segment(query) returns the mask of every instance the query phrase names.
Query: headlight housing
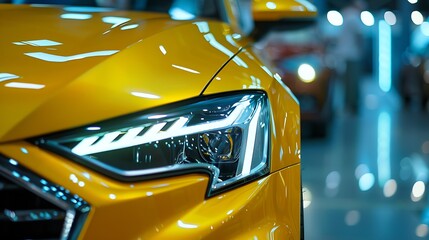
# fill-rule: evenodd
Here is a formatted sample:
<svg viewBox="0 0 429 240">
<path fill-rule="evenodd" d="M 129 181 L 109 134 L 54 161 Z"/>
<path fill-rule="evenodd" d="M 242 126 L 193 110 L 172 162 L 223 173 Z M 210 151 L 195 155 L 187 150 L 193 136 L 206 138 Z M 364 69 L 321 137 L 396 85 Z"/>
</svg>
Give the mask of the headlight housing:
<svg viewBox="0 0 429 240">
<path fill-rule="evenodd" d="M 208 173 L 210 177 L 209 196 L 221 191 L 249 181 L 268 173 L 269 119 L 269 106 L 266 94 L 258 91 L 253 91 L 197 98 L 147 111 L 126 116 L 95 124 L 59 134 L 37 139 L 36 143 L 40 146 L 56 152 L 104 174 L 122 181 L 137 181 L 172 176 L 189 173 L 200 172 Z"/>
</svg>

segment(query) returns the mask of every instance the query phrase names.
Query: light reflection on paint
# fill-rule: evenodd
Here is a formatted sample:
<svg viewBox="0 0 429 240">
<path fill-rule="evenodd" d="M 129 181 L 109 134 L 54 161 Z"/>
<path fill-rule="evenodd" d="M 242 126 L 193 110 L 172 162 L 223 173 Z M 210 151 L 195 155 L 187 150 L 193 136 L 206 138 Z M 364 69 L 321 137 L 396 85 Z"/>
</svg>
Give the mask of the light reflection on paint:
<svg viewBox="0 0 429 240">
<path fill-rule="evenodd" d="M 39 84 L 28 83 L 18 82 L 10 82 L 6 84 L 5 83 L 5 87 L 13 88 L 28 89 L 32 89 L 36 90 L 41 89 L 45 87 L 45 85 Z"/>
<path fill-rule="evenodd" d="M 45 53 L 43 52 L 35 52 L 25 53 L 25 55 L 42 60 L 49 62 L 64 62 L 82 59 L 92 57 L 107 56 L 112 55 L 118 52 L 118 50 L 107 50 L 103 51 L 99 51 L 91 52 L 80 54 L 69 56 L 63 56 Z"/>
<path fill-rule="evenodd" d="M 39 40 L 35 40 L 25 41 L 17 42 L 13 42 L 13 44 L 18 45 L 28 45 L 38 47 L 42 47 L 55 46 L 62 45 L 62 43 L 46 39 L 43 39 Z"/>
<path fill-rule="evenodd" d="M 266 6 L 268 9 L 272 9 L 272 10 L 277 8 L 277 5 L 273 2 L 268 2 L 267 1 Z"/>
<path fill-rule="evenodd" d="M 177 222 L 179 227 L 189 229 L 193 229 L 198 228 L 198 225 L 190 224 L 182 222 L 184 221 L 178 220 L 178 222 Z"/>
<path fill-rule="evenodd" d="M 160 99 L 161 97 L 157 95 L 147 93 L 139 92 L 131 92 L 132 95 L 137 97 L 151 99 Z"/>
<path fill-rule="evenodd" d="M 181 70 L 196 74 L 200 74 L 201 73 L 197 71 L 192 69 L 177 65 L 173 64 L 172 65 L 173 67 Z"/>
<path fill-rule="evenodd" d="M 159 48 L 163 55 L 166 55 L 167 53 L 167 52 L 164 46 L 162 45 L 160 45 Z"/>
<path fill-rule="evenodd" d="M 114 28 L 121 24 L 122 24 L 131 20 L 130 18 L 119 17 L 113 16 L 106 16 L 108 17 L 103 17 L 102 20 L 103 22 L 108 24 L 112 24 L 111 28 Z"/>
<path fill-rule="evenodd" d="M 73 13 L 66 13 L 59 16 L 63 19 L 80 20 L 85 20 L 93 18 L 91 14 Z"/>
<path fill-rule="evenodd" d="M 16 74 L 6 73 L 0 73 L 0 82 L 14 79 L 19 78 L 19 76 L 15 75 Z"/>
<path fill-rule="evenodd" d="M 127 25 L 120 28 L 122 30 L 128 30 L 137 28 L 139 25 L 137 24 L 130 24 L 132 25 Z"/>
</svg>

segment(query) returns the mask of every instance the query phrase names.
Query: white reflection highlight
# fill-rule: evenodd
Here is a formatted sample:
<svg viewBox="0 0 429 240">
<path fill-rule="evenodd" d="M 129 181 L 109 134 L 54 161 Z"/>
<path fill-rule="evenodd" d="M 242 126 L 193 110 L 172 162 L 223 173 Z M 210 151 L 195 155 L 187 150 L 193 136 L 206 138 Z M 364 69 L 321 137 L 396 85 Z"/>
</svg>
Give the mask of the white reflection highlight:
<svg viewBox="0 0 429 240">
<path fill-rule="evenodd" d="M 261 112 L 261 107 L 259 104 L 254 116 L 249 125 L 248 133 L 247 135 L 248 137 L 246 146 L 246 150 L 244 158 L 243 168 L 241 173 L 244 177 L 245 176 L 250 174 L 253 156 L 253 152 L 255 141 L 260 112 Z"/>
<path fill-rule="evenodd" d="M 429 232 L 429 228 L 428 225 L 424 224 L 419 224 L 416 229 L 416 236 L 422 238 L 427 237 Z"/>
<path fill-rule="evenodd" d="M 196 23 L 192 23 L 196 25 L 201 33 L 209 33 L 210 29 L 209 30 L 209 26 L 207 22 L 194 22 Z"/>
<path fill-rule="evenodd" d="M 166 115 L 152 115 L 154 116 L 149 116 L 148 119 L 158 119 L 163 118 L 168 116 Z"/>
<path fill-rule="evenodd" d="M 277 7 L 277 5 L 273 2 L 267 2 L 266 5 L 267 8 L 270 9 L 276 9 Z"/>
<path fill-rule="evenodd" d="M 114 194 L 109 194 L 109 198 L 113 200 L 116 199 L 116 195 Z"/>
<path fill-rule="evenodd" d="M 180 220 L 179 219 L 177 223 L 179 227 L 189 229 L 193 229 L 198 228 L 198 225 L 191 224 L 185 223 Z"/>
<path fill-rule="evenodd" d="M 212 46 L 220 51 L 230 57 L 234 57 L 234 53 L 224 46 L 217 41 L 212 33 L 208 33 L 204 35 L 205 38 Z M 248 66 L 240 57 L 236 56 L 232 59 L 238 66 L 241 66 L 245 68 L 248 68 Z"/>
<path fill-rule="evenodd" d="M 414 198 L 420 198 L 424 195 L 425 191 L 425 185 L 423 181 L 417 181 L 413 186 L 412 190 L 412 194 Z"/>
<path fill-rule="evenodd" d="M 138 97 L 150 99 L 160 99 L 161 97 L 157 95 L 147 93 L 139 92 L 131 92 L 132 95 Z"/>
<path fill-rule="evenodd" d="M 107 56 L 112 55 L 118 52 L 118 50 L 107 50 L 103 51 L 99 51 L 91 52 L 80 54 L 69 56 L 63 56 L 45 53 L 43 52 L 37 52 L 25 53 L 25 55 L 42 60 L 49 62 L 64 62 L 82 59 L 92 57 Z"/>
<path fill-rule="evenodd" d="M 18 162 L 16 160 L 12 159 L 11 160 L 10 158 L 9 163 L 15 166 L 19 165 L 18 164 Z"/>
<path fill-rule="evenodd" d="M 79 181 L 76 175 L 74 174 L 70 174 L 69 180 L 70 179 L 74 184 L 75 182 L 75 184 L 79 182 Z"/>
<path fill-rule="evenodd" d="M 119 17 L 113 16 L 106 16 L 108 17 L 103 17 L 102 20 L 103 22 L 108 24 L 112 24 L 112 27 L 110 28 L 114 28 L 121 24 L 122 24 L 131 20 L 130 18 Z"/>
<path fill-rule="evenodd" d="M 164 46 L 162 45 L 160 45 L 159 48 L 163 55 L 166 55 L 167 53 L 167 52 Z"/>
<path fill-rule="evenodd" d="M 97 131 L 101 129 L 102 128 L 97 126 L 93 126 L 91 127 L 87 127 L 86 130 L 91 131 Z"/>
<path fill-rule="evenodd" d="M 45 85 L 39 84 L 28 83 L 16 82 L 11 82 L 6 84 L 5 83 L 5 87 L 13 88 L 28 89 L 34 89 L 36 90 L 41 89 L 45 87 Z"/>
<path fill-rule="evenodd" d="M 78 20 L 86 20 L 92 18 L 92 15 L 91 14 L 75 13 L 66 13 L 59 16 L 63 19 L 67 19 Z"/>
<path fill-rule="evenodd" d="M 20 78 L 20 77 L 14 74 L 8 73 L 0 73 L 0 82 L 1 82 L 14 79 Z"/>
<path fill-rule="evenodd" d="M 374 175 L 371 173 L 367 173 L 360 177 L 359 182 L 359 187 L 361 191 L 367 191 L 373 187 L 375 180 Z"/>
<path fill-rule="evenodd" d="M 196 74 L 200 74 L 201 73 L 197 71 L 192 69 L 177 65 L 173 64 L 172 65 L 173 67 L 178 69 L 186 71 L 192 73 Z"/>
<path fill-rule="evenodd" d="M 412 20 L 414 24 L 419 25 L 420 25 L 424 22 L 424 18 L 421 12 L 417 11 L 413 11 L 411 14 L 411 20 Z"/>
<path fill-rule="evenodd" d="M 418 0 L 408 0 L 409 3 L 414 4 L 418 2 Z"/>
<path fill-rule="evenodd" d="M 390 156 L 391 122 L 391 115 L 386 112 L 381 112 L 378 118 L 378 138 L 377 142 L 378 146 L 377 153 L 378 175 L 378 182 L 380 187 L 383 187 L 386 182 L 391 178 L 391 161 Z"/>
<path fill-rule="evenodd" d="M 372 13 L 368 11 L 363 11 L 362 13 L 361 11 L 360 17 L 363 24 L 367 26 L 373 26 L 375 22 L 375 21 L 374 17 Z"/>
<path fill-rule="evenodd" d="M 388 198 L 392 197 L 396 192 L 397 190 L 397 184 L 395 180 L 393 179 L 391 179 L 387 181 L 384 186 L 383 191 L 384 196 Z"/>
<path fill-rule="evenodd" d="M 327 19 L 331 25 L 332 24 L 334 26 L 341 26 L 343 23 L 343 17 L 340 12 L 333 10 L 332 10 L 327 13 Z"/>
<path fill-rule="evenodd" d="M 55 41 L 44 39 L 40 40 L 35 40 L 25 41 L 17 42 L 13 42 L 13 44 L 18 45 L 29 45 L 38 47 L 42 47 L 55 46 L 61 45 L 63 44 Z"/>
<path fill-rule="evenodd" d="M 122 30 L 128 30 L 137 28 L 139 25 L 140 24 L 130 24 L 132 25 L 127 25 L 120 28 Z"/>
</svg>

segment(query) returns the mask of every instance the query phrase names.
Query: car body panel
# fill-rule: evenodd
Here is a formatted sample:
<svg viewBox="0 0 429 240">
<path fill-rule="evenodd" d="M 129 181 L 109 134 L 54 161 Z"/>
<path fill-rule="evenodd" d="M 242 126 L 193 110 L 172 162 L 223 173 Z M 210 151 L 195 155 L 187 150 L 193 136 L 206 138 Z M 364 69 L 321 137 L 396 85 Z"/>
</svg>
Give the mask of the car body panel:
<svg viewBox="0 0 429 240">
<path fill-rule="evenodd" d="M 0 154 L 10 158 L 11 163 L 19 165 L 81 197 L 91 207 L 78 239 L 283 239 L 300 239 L 301 171 L 300 114 L 299 105 L 295 97 L 282 82 L 279 75 L 272 73 L 248 44 L 248 40 L 235 33 L 228 25 L 214 21 L 171 21 L 163 15 L 147 15 L 130 12 L 103 12 L 93 13 L 87 35 L 73 31 L 56 36 L 54 24 L 60 30 L 84 27 L 79 22 L 67 24 L 58 18 L 65 9 L 36 8 L 45 24 L 53 26 L 39 30 L 45 35 L 36 36 L 25 32 L 24 24 L 15 32 L 30 34 L 15 39 L 13 35 L 12 22 L 38 21 L 29 14 L 35 7 L 0 5 L 0 8 L 16 10 L 15 14 L 0 15 L 0 22 L 5 16 L 11 25 L 8 36 L 0 40 L 10 58 L 0 59 L 0 66 L 6 66 L 1 71 L 3 78 L 0 82 L 0 109 L 8 114 L 7 118 L 0 119 Z M 250 182 L 243 183 L 209 197 L 210 179 L 209 175 L 193 173 L 144 181 L 119 181 L 34 144 L 29 138 L 66 130 L 184 100 L 199 96 L 250 90 L 259 89 L 267 93 L 271 110 L 269 163 L 270 172 Z M 50 62 L 23 54 L 30 52 L 43 52 L 64 56 L 114 50 L 120 51 L 108 55 L 79 58 L 63 62 Z M 104 14 L 124 18 L 142 18 L 114 26 L 101 22 Z M 9 82 L 19 82 L 43 85 L 40 89 L 29 89 L 5 87 Z M 37 46 L 31 41 L 43 39 L 64 43 L 56 46 Z M 29 10 L 25 18 L 18 9 Z M 75 45 L 80 40 L 89 43 Z M 58 21 L 52 22 L 52 15 Z"/>
<path fill-rule="evenodd" d="M 119 25 L 111 30 L 112 25 L 103 22 L 104 14 L 112 17 L 113 13 L 95 13 L 88 23 L 81 20 L 61 19 L 62 10 L 56 9 L 35 8 L 36 16 L 30 20 L 24 17 L 20 20 L 16 17 L 32 8 L 19 7 L 11 13 L 0 15 L 1 23 L 16 22 L 16 24 L 2 31 L 3 38 L 0 43 L 9 47 L 3 51 L 5 57 L 0 60 L 2 74 L 8 74 L 13 77 L 2 81 L 0 91 L 0 108 L 9 116 L 0 120 L 0 142 L 39 135 L 79 126 L 188 98 L 198 96 L 209 81 L 216 73 L 241 47 L 239 40 L 233 39 L 231 29 L 224 23 L 200 21 L 196 22 L 177 22 L 166 19 L 145 20 L 147 18 L 165 16 L 157 14 L 149 15 L 133 13 L 129 16 L 121 12 L 115 12 L 122 18 L 140 17 L 144 20 L 135 20 L 128 25 Z M 26 33 L 24 24 L 20 30 L 19 25 L 27 21 L 34 21 L 34 28 L 44 26 L 40 31 Z M 40 89 L 31 89 L 6 87 L 15 82 L 36 84 Z M 33 41 L 39 39 L 48 40 L 63 44 L 54 46 L 37 46 Z M 61 56 L 101 53 L 107 56 L 78 57 L 64 60 Z M 97 34 L 85 34 L 80 31 L 86 27 Z M 119 30 L 127 26 L 137 25 L 134 29 Z M 17 64 L 8 59 L 15 59 L 21 63 Z M 123 63 L 127 65 L 127 71 L 123 71 Z M 45 56 L 46 52 L 57 57 Z M 56 35 L 64 29 L 69 31 Z M 28 56 L 30 54 L 43 53 L 38 55 Z"/>
<path fill-rule="evenodd" d="M 304 18 L 313 18 L 317 16 L 317 10 L 315 6 L 310 1 L 304 0 L 253 0 L 253 9 L 252 7 L 253 14 L 253 18 L 257 21 L 274 21 L 283 19 Z"/>
<path fill-rule="evenodd" d="M 163 239 L 241 239 L 246 238 L 271 239 L 276 236 L 288 239 L 298 239 L 299 234 L 299 206 L 294 204 L 299 203 L 300 195 L 300 170 L 299 165 L 294 165 L 241 187 L 205 200 L 205 193 L 209 179 L 206 175 L 192 174 L 181 176 L 141 182 L 129 183 L 118 182 L 54 154 L 44 151 L 33 145 L 26 142 L 14 142 L 0 145 L 0 153 L 17 160 L 18 164 L 30 169 L 41 176 L 49 176 L 48 180 L 55 182 L 72 192 L 77 193 L 91 205 L 91 211 L 81 232 L 80 239 L 144 239 L 152 238 Z M 279 216 L 278 212 L 286 213 Z M 225 212 L 218 211 L 226 208 Z"/>
</svg>

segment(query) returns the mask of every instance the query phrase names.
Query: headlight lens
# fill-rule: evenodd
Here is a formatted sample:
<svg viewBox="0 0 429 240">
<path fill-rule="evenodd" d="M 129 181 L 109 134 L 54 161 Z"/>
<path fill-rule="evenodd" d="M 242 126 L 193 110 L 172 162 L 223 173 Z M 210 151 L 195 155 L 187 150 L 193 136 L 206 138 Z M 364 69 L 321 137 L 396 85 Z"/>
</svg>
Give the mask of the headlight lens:
<svg viewBox="0 0 429 240">
<path fill-rule="evenodd" d="M 150 179 L 194 172 L 205 172 L 210 174 L 211 180 L 209 195 L 241 183 L 247 182 L 268 172 L 269 112 L 269 107 L 266 95 L 261 92 L 248 92 L 230 95 L 199 98 L 173 105 L 155 109 L 150 112 L 140 113 L 96 124 L 38 140 L 38 144 L 55 151 L 103 173 L 120 180 L 131 181 Z"/>
</svg>

